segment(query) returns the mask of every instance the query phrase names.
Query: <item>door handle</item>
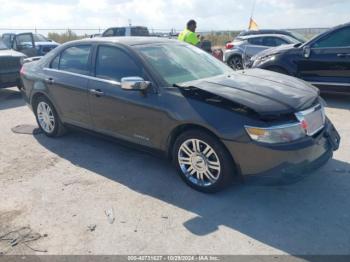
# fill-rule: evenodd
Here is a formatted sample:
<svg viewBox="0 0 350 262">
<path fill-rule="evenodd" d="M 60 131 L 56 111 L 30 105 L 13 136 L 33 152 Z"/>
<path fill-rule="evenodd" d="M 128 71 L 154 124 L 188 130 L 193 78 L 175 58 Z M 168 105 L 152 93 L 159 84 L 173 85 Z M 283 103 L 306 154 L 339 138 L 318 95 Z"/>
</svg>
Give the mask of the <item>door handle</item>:
<svg viewBox="0 0 350 262">
<path fill-rule="evenodd" d="M 53 83 L 55 82 L 53 78 L 48 78 L 44 80 L 46 81 L 45 82 L 51 85 L 51 84 L 55 84 Z"/>
<path fill-rule="evenodd" d="M 98 97 L 99 97 L 104 95 L 104 91 L 103 93 L 100 89 L 90 89 L 89 92 L 94 95 Z"/>
</svg>

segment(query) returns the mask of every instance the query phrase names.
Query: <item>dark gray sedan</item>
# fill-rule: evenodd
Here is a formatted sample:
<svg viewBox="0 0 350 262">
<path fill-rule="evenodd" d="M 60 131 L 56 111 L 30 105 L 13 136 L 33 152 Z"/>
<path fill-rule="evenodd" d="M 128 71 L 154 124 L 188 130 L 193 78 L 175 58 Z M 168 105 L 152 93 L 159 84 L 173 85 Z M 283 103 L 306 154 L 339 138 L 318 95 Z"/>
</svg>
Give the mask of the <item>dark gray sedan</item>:
<svg viewBox="0 0 350 262">
<path fill-rule="evenodd" d="M 54 137 L 64 134 L 68 126 L 76 126 L 137 144 L 145 148 L 163 152 L 171 158 L 185 182 L 197 190 L 208 192 L 217 191 L 230 184 L 233 179 L 247 175 L 273 175 L 284 177 L 316 168 L 327 161 L 339 145 L 339 135 L 330 121 L 326 118 L 322 100 L 317 89 L 301 80 L 291 77 L 259 69 L 236 72 L 210 55 L 196 47 L 173 40 L 157 38 L 115 38 L 96 38 L 72 42 L 62 45 L 38 61 L 26 64 L 21 71 L 24 84 L 23 96 L 33 110 L 40 127 L 47 136 Z"/>
</svg>

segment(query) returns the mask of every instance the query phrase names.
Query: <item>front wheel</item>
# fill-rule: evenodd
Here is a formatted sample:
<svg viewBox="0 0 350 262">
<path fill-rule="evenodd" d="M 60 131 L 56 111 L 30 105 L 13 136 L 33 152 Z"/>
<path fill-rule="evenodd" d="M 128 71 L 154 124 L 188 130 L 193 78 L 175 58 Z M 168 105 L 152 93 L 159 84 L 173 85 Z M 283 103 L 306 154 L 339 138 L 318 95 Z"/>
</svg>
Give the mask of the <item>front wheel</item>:
<svg viewBox="0 0 350 262">
<path fill-rule="evenodd" d="M 207 133 L 201 130 L 190 130 L 180 135 L 175 142 L 173 153 L 173 159 L 181 177 L 189 186 L 199 191 L 208 193 L 219 191 L 231 184 L 235 173 L 235 170 L 233 162 L 228 152 L 218 139 Z"/>
</svg>

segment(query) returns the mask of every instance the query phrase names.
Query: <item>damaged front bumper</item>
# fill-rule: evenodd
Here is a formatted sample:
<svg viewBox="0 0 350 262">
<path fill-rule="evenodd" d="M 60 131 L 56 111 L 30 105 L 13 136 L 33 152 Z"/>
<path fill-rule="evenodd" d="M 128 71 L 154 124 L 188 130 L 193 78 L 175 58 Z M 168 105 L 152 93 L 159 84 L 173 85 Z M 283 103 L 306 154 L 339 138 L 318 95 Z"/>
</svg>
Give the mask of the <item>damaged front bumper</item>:
<svg viewBox="0 0 350 262">
<path fill-rule="evenodd" d="M 246 143 L 237 142 L 225 140 L 223 142 L 229 150 L 240 172 L 245 178 L 256 177 L 269 181 L 283 180 L 287 181 L 301 178 L 325 164 L 332 156 L 334 151 L 339 148 L 340 140 L 340 136 L 330 121 L 327 120 L 325 127 L 316 135 L 297 142 L 284 145 L 268 145 L 254 142 Z"/>
</svg>

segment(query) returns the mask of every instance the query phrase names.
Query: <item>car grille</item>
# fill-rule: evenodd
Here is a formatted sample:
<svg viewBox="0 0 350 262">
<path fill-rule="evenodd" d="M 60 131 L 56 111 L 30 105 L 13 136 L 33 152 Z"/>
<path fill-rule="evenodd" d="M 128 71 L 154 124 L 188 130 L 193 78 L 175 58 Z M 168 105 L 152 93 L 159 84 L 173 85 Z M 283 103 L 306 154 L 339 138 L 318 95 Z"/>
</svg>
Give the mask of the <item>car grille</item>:
<svg viewBox="0 0 350 262">
<path fill-rule="evenodd" d="M 318 105 L 304 111 L 301 111 L 295 114 L 297 118 L 300 122 L 302 126 L 305 130 L 307 134 L 307 135 L 312 136 L 321 130 L 322 130 L 325 124 L 325 114 L 323 106 L 322 106 L 318 104 Z"/>
<path fill-rule="evenodd" d="M 6 71 L 10 71 L 12 69 L 19 69 L 20 65 L 20 60 L 19 58 L 9 57 L 1 57 L 0 60 L 0 66 L 1 70 Z"/>
</svg>

